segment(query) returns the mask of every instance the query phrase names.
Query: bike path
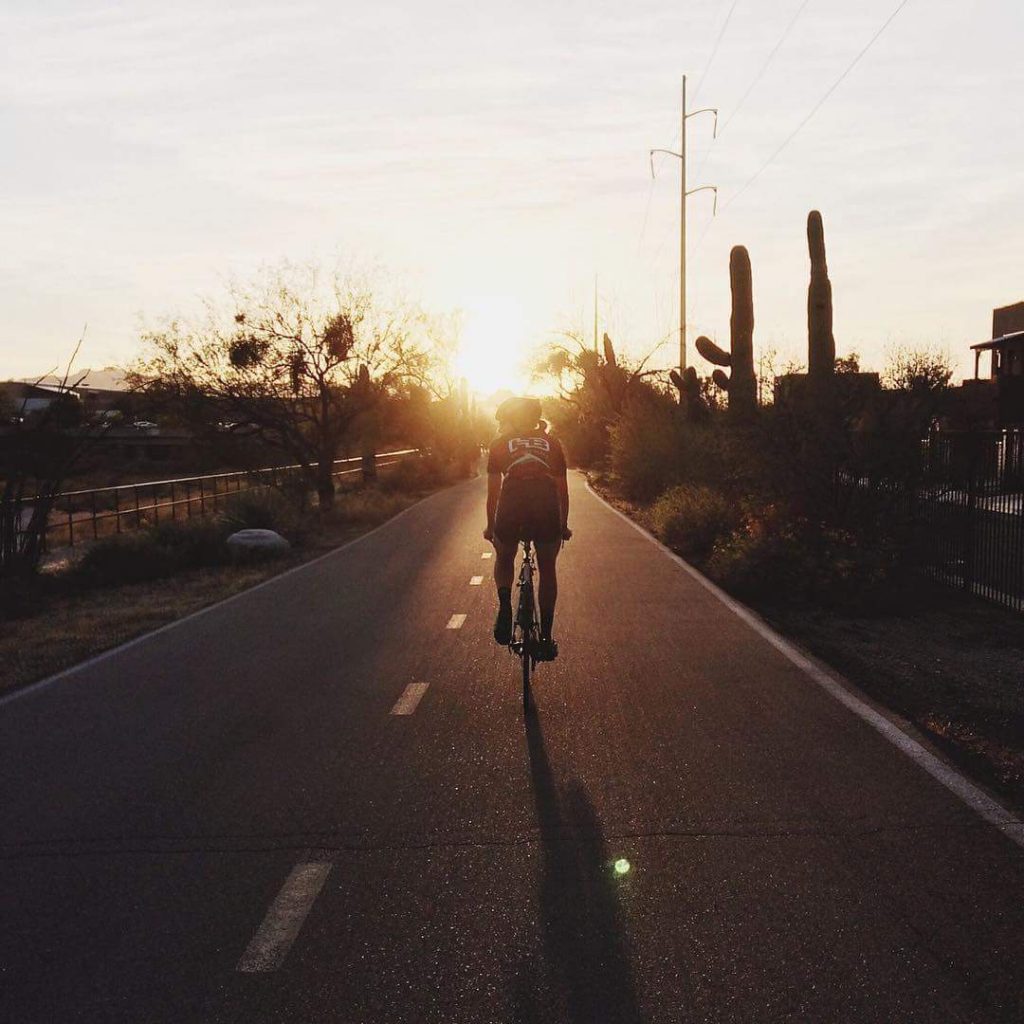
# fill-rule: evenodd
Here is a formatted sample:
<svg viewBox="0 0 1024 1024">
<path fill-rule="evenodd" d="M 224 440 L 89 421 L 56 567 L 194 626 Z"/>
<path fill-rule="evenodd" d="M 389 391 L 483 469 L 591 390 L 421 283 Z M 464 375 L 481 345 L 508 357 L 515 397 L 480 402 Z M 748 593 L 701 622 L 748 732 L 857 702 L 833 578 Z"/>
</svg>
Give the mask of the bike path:
<svg viewBox="0 0 1024 1024">
<path fill-rule="evenodd" d="M 439 493 L 362 542 L 0 707 L 0 904 L 4 905 L 0 1020 L 376 1021 L 1015 1020 L 1021 1008 L 1021 851 L 832 697 L 659 550 L 572 478 L 574 539 L 563 554 L 558 632 L 563 656 L 537 676 L 538 717 L 524 729 L 515 663 L 489 639 L 493 602 L 481 523 L 482 479 Z M 325 868 L 280 967 L 252 973 L 238 971 L 298 865 Z M 410 682 L 428 685 L 411 716 L 389 714 Z"/>
</svg>

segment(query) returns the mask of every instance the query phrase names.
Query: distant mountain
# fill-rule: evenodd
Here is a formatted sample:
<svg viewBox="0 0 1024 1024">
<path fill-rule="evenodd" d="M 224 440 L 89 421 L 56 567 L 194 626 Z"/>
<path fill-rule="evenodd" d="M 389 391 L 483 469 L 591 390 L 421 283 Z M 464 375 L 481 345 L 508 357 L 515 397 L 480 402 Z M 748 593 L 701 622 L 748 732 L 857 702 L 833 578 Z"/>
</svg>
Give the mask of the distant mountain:
<svg viewBox="0 0 1024 1024">
<path fill-rule="evenodd" d="M 111 366 L 96 370 L 90 369 L 74 370 L 68 382 L 75 383 L 81 379 L 81 386 L 99 390 L 126 390 L 124 379 L 124 370 Z M 61 378 L 54 374 L 50 374 L 39 380 L 39 384 L 54 386 L 60 384 Z M 37 378 L 21 378 L 22 382 L 31 383 L 36 383 Z"/>
</svg>

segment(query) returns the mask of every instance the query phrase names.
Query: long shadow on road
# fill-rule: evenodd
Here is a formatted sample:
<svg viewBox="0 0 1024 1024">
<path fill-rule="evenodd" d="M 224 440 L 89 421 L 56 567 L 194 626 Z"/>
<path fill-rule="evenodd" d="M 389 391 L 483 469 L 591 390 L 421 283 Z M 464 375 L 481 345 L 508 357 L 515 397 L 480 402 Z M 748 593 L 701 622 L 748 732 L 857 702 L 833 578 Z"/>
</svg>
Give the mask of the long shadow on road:
<svg viewBox="0 0 1024 1024">
<path fill-rule="evenodd" d="M 616 880 L 596 812 L 584 788 L 573 779 L 561 795 L 556 786 L 536 711 L 526 717 L 526 733 L 532 785 L 543 850 L 543 861 L 539 895 L 544 964 L 526 968 L 517 980 L 516 1021 L 525 1024 L 562 1020 L 578 1024 L 640 1024 L 641 1018 L 624 931 Z"/>
</svg>

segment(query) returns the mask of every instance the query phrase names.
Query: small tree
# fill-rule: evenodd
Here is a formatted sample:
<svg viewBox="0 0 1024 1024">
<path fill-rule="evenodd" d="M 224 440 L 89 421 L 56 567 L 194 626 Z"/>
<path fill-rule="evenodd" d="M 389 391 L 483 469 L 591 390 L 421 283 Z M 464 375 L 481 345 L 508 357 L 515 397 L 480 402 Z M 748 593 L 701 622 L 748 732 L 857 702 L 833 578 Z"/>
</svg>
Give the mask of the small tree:
<svg viewBox="0 0 1024 1024">
<path fill-rule="evenodd" d="M 83 342 L 79 341 L 64 373 L 53 389 L 54 397 L 46 407 L 29 415 L 26 410 L 27 398 L 20 403 L 8 402 L 3 414 L 7 429 L 0 438 L 0 578 L 29 575 L 35 572 L 45 549 L 50 516 L 65 481 L 89 446 L 109 425 L 109 421 L 88 419 L 74 390 L 84 377 L 73 378 L 73 365 Z"/>
<path fill-rule="evenodd" d="M 883 376 L 883 383 L 889 389 L 902 391 L 918 396 L 942 394 L 948 387 L 954 373 L 948 353 L 937 349 L 896 347 L 888 352 L 888 360 Z"/>
<path fill-rule="evenodd" d="M 532 369 L 534 379 L 553 382 L 557 390 L 557 403 L 552 403 L 551 413 L 577 464 L 588 465 L 602 460 L 608 451 L 608 431 L 632 399 L 649 389 L 647 378 L 657 376 L 658 372 L 646 369 L 650 354 L 638 363 L 618 356 L 608 335 L 604 335 L 601 351 L 595 351 L 584 339 L 581 332 L 562 331 L 558 340 L 548 344 L 535 358 Z"/>
<path fill-rule="evenodd" d="M 891 350 L 882 377 L 883 383 L 892 393 L 877 415 L 877 433 L 887 437 L 891 455 L 884 460 L 886 464 L 899 461 L 903 475 L 917 470 L 919 459 L 919 442 L 927 433 L 934 419 L 945 411 L 953 370 L 948 354 L 943 351 L 926 347 L 914 348 L 899 347 Z"/>
<path fill-rule="evenodd" d="M 324 509 L 332 507 L 334 495 L 333 463 L 357 423 L 367 444 L 377 435 L 381 405 L 409 382 L 423 383 L 434 369 L 427 319 L 411 302 L 384 297 L 368 276 L 336 272 L 325 276 L 317 267 L 285 263 L 263 271 L 250 285 L 230 287 L 227 303 L 208 303 L 204 320 L 191 324 L 175 320 L 143 337 L 150 351 L 129 375 L 132 386 L 160 396 L 208 437 L 226 433 L 254 435 L 302 466 Z"/>
<path fill-rule="evenodd" d="M 835 362 L 835 374 L 856 374 L 861 372 L 860 365 L 860 354 L 854 351 L 845 356 L 836 357 Z"/>
</svg>

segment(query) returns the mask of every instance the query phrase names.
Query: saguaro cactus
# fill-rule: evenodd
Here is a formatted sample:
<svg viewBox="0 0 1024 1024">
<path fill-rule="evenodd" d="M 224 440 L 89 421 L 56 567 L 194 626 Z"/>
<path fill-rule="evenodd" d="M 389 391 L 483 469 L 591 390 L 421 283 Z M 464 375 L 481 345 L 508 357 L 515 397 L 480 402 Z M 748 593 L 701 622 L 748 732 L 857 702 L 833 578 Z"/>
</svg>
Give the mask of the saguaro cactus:
<svg viewBox="0 0 1024 1024">
<path fill-rule="evenodd" d="M 625 398 L 627 379 L 623 369 L 618 367 L 616 355 L 612 341 L 605 332 L 603 340 L 604 363 L 599 366 L 599 378 L 604 389 L 610 408 L 616 413 L 620 411 Z"/>
<path fill-rule="evenodd" d="M 756 413 L 757 389 L 753 358 L 753 331 L 754 323 L 751 270 L 749 255 L 744 246 L 735 246 L 730 253 L 730 278 L 732 297 L 732 312 L 730 322 L 730 352 L 726 352 L 705 336 L 697 337 L 696 347 L 704 358 L 719 367 L 731 367 L 730 375 L 719 369 L 714 370 L 713 377 L 716 384 L 728 393 L 729 415 L 739 421 L 751 419 Z"/>
<path fill-rule="evenodd" d="M 694 367 L 688 366 L 681 374 L 675 370 L 670 371 L 670 380 L 680 393 L 680 403 L 684 408 L 687 418 L 691 421 L 701 421 L 708 415 L 709 410 L 701 392 L 700 380 Z"/>
<path fill-rule="evenodd" d="M 359 364 L 356 380 L 352 389 L 361 408 L 359 416 L 362 436 L 361 467 L 363 481 L 371 481 L 377 479 L 376 452 L 378 425 L 377 402 L 368 367 L 364 364 Z"/>
<path fill-rule="evenodd" d="M 832 288 L 828 273 L 822 218 L 819 211 L 810 211 L 807 221 L 807 233 L 811 267 L 808 294 L 808 374 L 811 382 L 822 382 L 831 379 L 835 372 L 835 344 L 833 330 Z"/>
<path fill-rule="evenodd" d="M 608 365 L 613 367 L 617 366 L 617 360 L 612 341 L 606 332 L 603 336 L 603 348 L 605 361 Z"/>
</svg>

